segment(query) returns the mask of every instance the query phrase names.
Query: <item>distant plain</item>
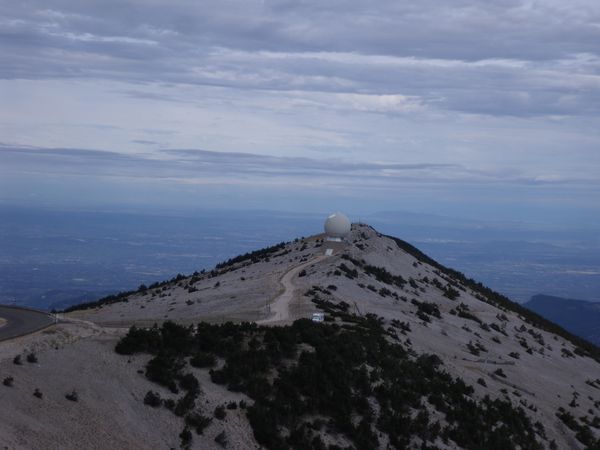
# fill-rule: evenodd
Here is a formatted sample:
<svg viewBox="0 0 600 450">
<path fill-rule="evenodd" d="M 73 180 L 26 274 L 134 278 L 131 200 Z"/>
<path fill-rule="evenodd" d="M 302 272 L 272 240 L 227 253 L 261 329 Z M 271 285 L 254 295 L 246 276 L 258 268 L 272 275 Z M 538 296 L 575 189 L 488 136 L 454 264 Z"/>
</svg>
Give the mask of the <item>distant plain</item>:
<svg viewBox="0 0 600 450">
<path fill-rule="evenodd" d="M 305 214 L 273 211 L 244 211 L 208 210 L 189 212 L 59 210 L 39 208 L 21 208 L 2 206 L 0 212 L 0 303 L 32 306 L 44 309 L 60 309 L 75 303 L 92 300 L 108 294 L 171 278 L 179 273 L 186 274 L 213 267 L 216 263 L 237 255 L 283 241 L 320 233 L 324 213 Z M 351 220 L 367 222 L 383 232 L 405 239 L 445 265 L 458 270 L 519 302 L 525 302 L 533 295 L 540 293 L 594 301 L 600 300 L 600 243 L 594 230 L 515 222 L 497 223 L 404 212 L 383 212 L 363 216 L 351 215 Z"/>
</svg>

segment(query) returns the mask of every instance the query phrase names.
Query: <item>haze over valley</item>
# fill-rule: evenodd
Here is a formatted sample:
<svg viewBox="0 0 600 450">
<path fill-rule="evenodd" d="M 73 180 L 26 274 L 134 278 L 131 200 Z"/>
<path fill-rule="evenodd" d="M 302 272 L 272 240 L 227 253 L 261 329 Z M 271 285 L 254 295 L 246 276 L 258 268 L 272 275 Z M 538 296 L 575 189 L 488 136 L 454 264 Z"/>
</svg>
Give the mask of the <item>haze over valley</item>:
<svg viewBox="0 0 600 450">
<path fill-rule="evenodd" d="M 3 250 L 0 260 L 0 302 L 49 309 L 61 309 L 81 301 L 89 301 L 115 292 L 129 290 L 175 276 L 213 267 L 217 263 L 236 255 L 318 231 L 319 214 L 264 211 L 130 212 L 77 211 L 6 207 L 0 207 L 0 240 Z M 538 293 L 595 301 L 600 300 L 600 243 L 591 229 L 504 222 L 490 222 L 405 212 L 365 214 L 356 218 L 376 225 L 385 233 L 401 236 L 444 264 L 457 269 L 521 303 Z"/>
</svg>

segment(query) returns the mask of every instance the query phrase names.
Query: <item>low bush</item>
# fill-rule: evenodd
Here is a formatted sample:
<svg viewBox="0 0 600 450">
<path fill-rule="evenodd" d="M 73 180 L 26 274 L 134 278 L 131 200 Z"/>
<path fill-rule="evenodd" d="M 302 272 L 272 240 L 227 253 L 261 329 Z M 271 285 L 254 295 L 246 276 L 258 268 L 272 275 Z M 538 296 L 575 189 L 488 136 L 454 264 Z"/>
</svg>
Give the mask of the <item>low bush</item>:
<svg viewBox="0 0 600 450">
<path fill-rule="evenodd" d="M 182 431 L 179 436 L 181 441 L 181 446 L 183 449 L 187 449 L 191 447 L 190 446 L 192 441 L 192 434 L 189 428 L 186 425 Z"/>
<path fill-rule="evenodd" d="M 196 352 L 190 360 L 190 364 L 194 367 L 199 368 L 209 368 L 214 366 L 217 362 L 216 358 L 213 354 L 205 352 Z"/>
<path fill-rule="evenodd" d="M 222 447 L 225 448 L 227 447 L 227 442 L 226 435 L 224 431 L 223 431 L 217 435 L 214 440 L 214 441 Z"/>
<path fill-rule="evenodd" d="M 155 408 L 161 406 L 162 402 L 161 398 L 159 394 L 153 391 L 148 391 L 144 398 L 144 404 Z"/>
<path fill-rule="evenodd" d="M 508 378 L 502 369 L 503 368 L 497 368 L 493 373 L 497 376 L 504 378 Z"/>
<path fill-rule="evenodd" d="M 185 421 L 186 425 L 194 429 L 198 435 L 201 435 L 205 429 L 209 426 L 212 421 L 212 418 L 204 416 L 198 412 L 194 412 L 189 414 L 185 417 Z"/>
<path fill-rule="evenodd" d="M 214 417 L 219 420 L 224 420 L 226 416 L 226 411 L 224 406 L 222 405 L 220 405 L 216 407 L 214 411 Z"/>
</svg>

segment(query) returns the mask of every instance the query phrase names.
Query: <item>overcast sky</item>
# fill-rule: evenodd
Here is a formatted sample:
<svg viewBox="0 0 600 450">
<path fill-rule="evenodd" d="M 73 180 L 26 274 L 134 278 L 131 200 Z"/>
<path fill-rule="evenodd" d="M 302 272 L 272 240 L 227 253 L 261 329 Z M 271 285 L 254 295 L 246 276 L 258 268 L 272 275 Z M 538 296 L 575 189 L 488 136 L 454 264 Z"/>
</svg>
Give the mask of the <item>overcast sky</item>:
<svg viewBox="0 0 600 450">
<path fill-rule="evenodd" d="M 24 0 L 17 2 L 0 0 L 0 200 L 5 203 L 91 206 L 116 204 L 313 210 L 346 209 L 353 213 L 404 209 L 489 218 L 597 220 L 600 216 L 600 3 L 596 0 L 378 1 L 295 0 L 287 1 Z"/>
</svg>

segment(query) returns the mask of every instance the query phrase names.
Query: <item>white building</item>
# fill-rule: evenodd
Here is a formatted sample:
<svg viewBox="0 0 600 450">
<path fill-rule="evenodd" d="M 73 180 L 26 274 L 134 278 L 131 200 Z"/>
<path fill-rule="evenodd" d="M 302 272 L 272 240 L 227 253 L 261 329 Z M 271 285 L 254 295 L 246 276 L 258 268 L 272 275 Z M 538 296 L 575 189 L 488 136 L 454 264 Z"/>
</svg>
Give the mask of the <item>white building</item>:
<svg viewBox="0 0 600 450">
<path fill-rule="evenodd" d="M 339 212 L 337 212 L 328 216 L 326 220 L 324 225 L 324 229 L 326 236 L 326 240 L 331 241 L 337 242 L 341 242 L 343 238 L 349 234 L 351 230 L 351 224 L 347 216 Z"/>
<path fill-rule="evenodd" d="M 313 313 L 312 317 L 312 321 L 315 322 L 323 322 L 324 320 L 324 313 Z"/>
</svg>

